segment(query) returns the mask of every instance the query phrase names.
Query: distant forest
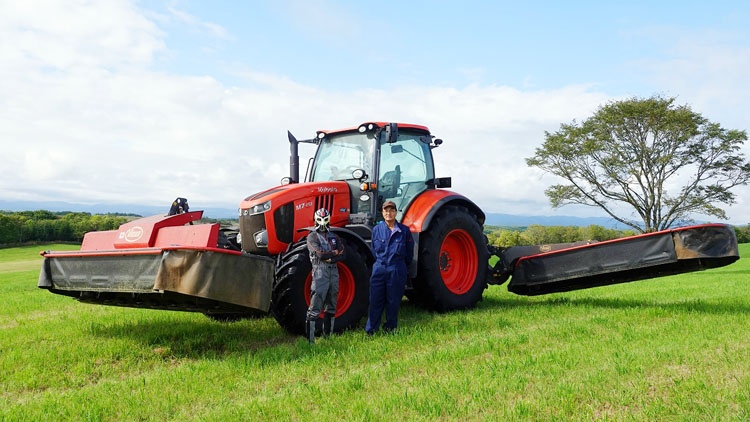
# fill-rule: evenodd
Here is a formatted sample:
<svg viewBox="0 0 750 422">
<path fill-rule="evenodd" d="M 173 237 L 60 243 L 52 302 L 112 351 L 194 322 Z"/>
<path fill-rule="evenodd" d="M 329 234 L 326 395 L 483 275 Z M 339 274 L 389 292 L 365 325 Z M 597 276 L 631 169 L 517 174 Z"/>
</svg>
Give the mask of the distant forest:
<svg viewBox="0 0 750 422">
<path fill-rule="evenodd" d="M 32 242 L 64 241 L 75 242 L 81 242 L 85 233 L 91 231 L 111 230 L 116 229 L 122 224 L 136 217 L 117 213 L 104 215 L 98 214 L 94 215 L 83 212 L 52 212 L 44 210 L 13 212 L 0 211 L 0 245 L 11 245 Z"/>
<path fill-rule="evenodd" d="M 590 225 L 585 227 L 569 226 L 551 226 L 531 225 L 527 227 L 485 226 L 484 231 L 491 245 L 503 247 L 560 243 L 595 240 L 602 241 L 615 239 L 635 235 L 633 230 L 619 230 L 609 229 L 596 225 Z M 734 227 L 738 243 L 750 243 L 750 225 Z"/>
<path fill-rule="evenodd" d="M 114 230 L 124 223 L 140 216 L 131 214 L 114 213 L 106 214 L 92 214 L 84 212 L 53 212 L 45 210 L 14 212 L 0 211 L 0 245 L 14 245 L 32 242 L 50 242 L 54 241 L 73 242 L 81 242 L 85 233 L 92 231 Z M 483 228 L 491 244 L 504 247 L 522 245 L 529 245 L 572 242 L 584 240 L 594 240 L 603 241 L 633 235 L 634 231 L 607 229 L 596 224 L 585 227 L 567 226 L 549 226 L 531 225 L 527 227 L 489 226 Z M 750 225 L 734 227 L 739 243 L 750 243 Z M 237 226 L 238 219 L 201 219 L 200 223 L 220 223 L 226 226 Z"/>
<path fill-rule="evenodd" d="M 609 229 L 596 225 L 592 225 L 584 227 L 572 226 L 551 226 L 531 225 L 526 227 L 509 227 L 485 226 L 485 232 L 491 245 L 503 247 L 533 245 L 560 243 L 566 243 L 591 240 L 602 241 L 635 235 L 633 230 L 619 230 Z"/>
</svg>

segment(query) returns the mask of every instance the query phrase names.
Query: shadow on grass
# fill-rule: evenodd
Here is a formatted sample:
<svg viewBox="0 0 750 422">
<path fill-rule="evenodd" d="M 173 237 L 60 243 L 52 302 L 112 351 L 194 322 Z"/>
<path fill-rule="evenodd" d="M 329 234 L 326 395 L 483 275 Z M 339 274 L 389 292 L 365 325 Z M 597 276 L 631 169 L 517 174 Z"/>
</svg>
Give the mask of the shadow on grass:
<svg viewBox="0 0 750 422">
<path fill-rule="evenodd" d="M 336 342 L 323 342 L 312 347 L 300 341 L 301 337 L 287 334 L 271 317 L 228 323 L 219 323 L 204 319 L 186 318 L 169 313 L 160 313 L 124 320 L 91 322 L 88 329 L 93 335 L 112 338 L 127 338 L 146 345 L 156 351 L 163 349 L 169 356 L 197 359 L 222 359 L 230 356 L 249 354 L 260 356 L 266 363 L 291 361 L 304 358 L 313 353 L 324 353 L 337 347 Z M 540 300 L 519 296 L 503 298 L 487 297 L 474 309 L 443 314 L 429 311 L 409 301 L 404 301 L 401 306 L 399 326 L 407 333 L 415 334 L 421 331 L 429 331 L 438 333 L 460 331 L 468 333 L 486 330 L 486 322 L 497 328 L 513 325 L 502 310 L 565 307 L 624 309 L 658 309 L 676 313 L 697 312 L 709 314 L 750 314 L 750 303 L 717 303 L 696 299 L 692 300 L 663 302 L 644 300 L 601 298 L 579 298 L 557 297 Z M 354 344 L 372 341 L 364 336 L 365 317 L 356 329 L 344 334 L 346 341 Z M 455 314 L 456 320 L 444 318 Z"/>
<path fill-rule="evenodd" d="M 675 301 L 665 302 L 625 299 L 599 298 L 552 298 L 541 301 L 530 301 L 522 296 L 517 299 L 509 298 L 486 298 L 480 304 L 480 308 L 492 312 L 498 309 L 531 308 L 543 306 L 548 307 L 564 306 L 569 307 L 592 307 L 616 309 L 630 309 L 634 308 L 659 309 L 677 312 L 699 312 L 709 314 L 750 314 L 750 303 L 721 303 L 711 302 L 699 299 L 687 299 L 683 301 Z"/>
<path fill-rule="evenodd" d="M 262 351 L 262 350 L 295 343 L 299 337 L 287 334 L 272 318 L 253 319 L 231 323 L 221 323 L 208 320 L 200 321 L 172 316 L 157 315 L 151 318 L 121 320 L 110 322 L 97 322 L 90 324 L 89 330 L 93 335 L 114 338 L 128 338 L 147 345 L 155 350 L 166 350 L 170 356 L 200 359 L 225 357 L 232 354 Z"/>
</svg>

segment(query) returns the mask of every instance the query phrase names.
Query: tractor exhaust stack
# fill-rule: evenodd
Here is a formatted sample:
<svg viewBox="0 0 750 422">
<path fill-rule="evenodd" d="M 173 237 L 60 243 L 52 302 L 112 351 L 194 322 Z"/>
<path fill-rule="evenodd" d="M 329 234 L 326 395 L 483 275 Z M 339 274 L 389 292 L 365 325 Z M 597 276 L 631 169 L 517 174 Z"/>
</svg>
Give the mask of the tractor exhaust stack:
<svg viewBox="0 0 750 422">
<path fill-rule="evenodd" d="M 298 140 L 288 130 L 288 137 L 290 144 L 290 183 L 299 183 L 299 169 Z"/>
</svg>

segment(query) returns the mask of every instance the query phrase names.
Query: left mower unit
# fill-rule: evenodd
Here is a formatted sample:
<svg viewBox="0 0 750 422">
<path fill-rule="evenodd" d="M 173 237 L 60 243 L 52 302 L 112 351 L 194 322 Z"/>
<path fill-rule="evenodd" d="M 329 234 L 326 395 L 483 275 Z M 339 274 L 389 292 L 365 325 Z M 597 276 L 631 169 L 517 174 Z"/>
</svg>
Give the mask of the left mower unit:
<svg viewBox="0 0 750 422">
<path fill-rule="evenodd" d="M 79 251 L 43 252 L 44 260 L 38 286 L 54 293 L 73 297 L 83 302 L 130 307 L 201 312 L 214 319 L 229 320 L 268 313 L 270 305 L 274 263 L 271 258 L 238 251 L 218 248 L 220 232 L 219 224 L 192 224 L 201 218 L 202 211 L 169 215 L 159 215 L 138 219 L 122 225 L 118 230 L 86 233 Z"/>
</svg>

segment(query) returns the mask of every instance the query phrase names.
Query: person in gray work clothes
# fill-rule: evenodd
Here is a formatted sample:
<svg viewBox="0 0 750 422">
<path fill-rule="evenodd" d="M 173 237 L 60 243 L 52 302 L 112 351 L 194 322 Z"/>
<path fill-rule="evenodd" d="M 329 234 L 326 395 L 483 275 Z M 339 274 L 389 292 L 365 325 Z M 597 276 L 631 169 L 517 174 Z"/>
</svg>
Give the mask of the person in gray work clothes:
<svg viewBox="0 0 750 422">
<path fill-rule="evenodd" d="M 310 305 L 307 312 L 305 330 L 310 343 L 314 343 L 315 331 L 315 324 L 321 312 L 324 311 L 323 335 L 329 335 L 333 333 L 334 328 L 337 298 L 339 287 L 339 275 L 336 263 L 344 259 L 344 247 L 339 237 L 329 230 L 330 215 L 327 209 L 321 208 L 314 213 L 315 230 L 310 232 L 307 237 L 307 241 L 312 269 L 312 280 Z"/>
</svg>

